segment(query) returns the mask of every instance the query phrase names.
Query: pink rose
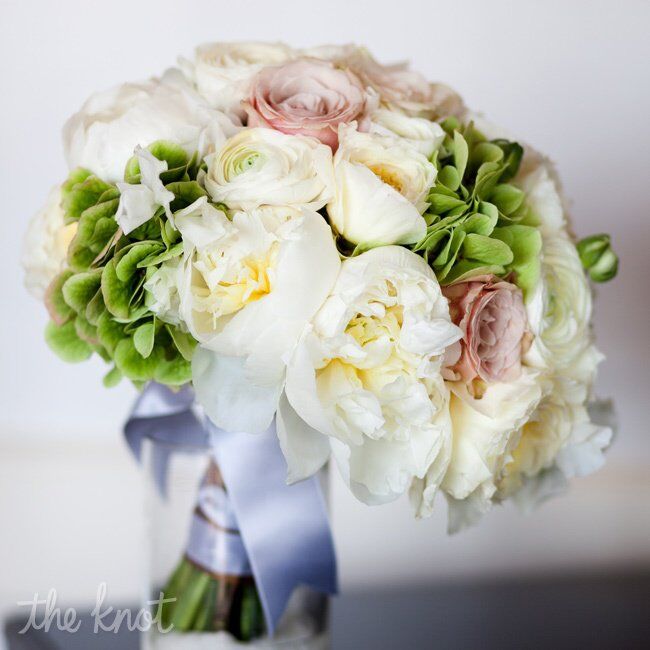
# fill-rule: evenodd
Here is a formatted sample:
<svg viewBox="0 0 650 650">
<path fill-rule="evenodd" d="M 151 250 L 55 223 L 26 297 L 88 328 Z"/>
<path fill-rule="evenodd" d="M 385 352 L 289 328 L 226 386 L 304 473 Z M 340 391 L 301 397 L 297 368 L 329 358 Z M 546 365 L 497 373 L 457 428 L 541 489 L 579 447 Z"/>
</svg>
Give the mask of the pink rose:
<svg viewBox="0 0 650 650">
<path fill-rule="evenodd" d="M 353 71 L 361 80 L 363 84 L 372 88 L 379 94 L 381 101 L 413 116 L 419 116 L 431 119 L 460 113 L 463 109 L 462 101 L 458 94 L 446 85 L 438 83 L 431 83 L 419 73 L 408 69 L 408 64 L 403 63 L 383 65 L 376 61 L 365 49 L 356 48 L 343 60 L 338 63 Z"/>
<path fill-rule="evenodd" d="M 448 298 L 451 320 L 463 330 L 460 352 L 455 359 L 449 359 L 443 374 L 448 380 L 461 380 L 467 383 L 473 393 L 473 383 L 476 379 L 489 383 L 516 379 L 521 374 L 521 356 L 530 341 L 522 292 L 515 285 L 492 276 L 482 276 L 443 287 L 443 294 Z"/>
<path fill-rule="evenodd" d="M 308 59 L 303 59 L 280 65 L 263 68 L 253 79 L 249 100 L 245 106 L 248 117 L 248 126 L 266 126 L 288 134 L 295 134 L 315 137 L 335 150 L 338 144 L 338 125 L 361 119 L 366 111 L 367 94 L 359 79 L 350 71 L 338 69 L 330 62 Z"/>
</svg>

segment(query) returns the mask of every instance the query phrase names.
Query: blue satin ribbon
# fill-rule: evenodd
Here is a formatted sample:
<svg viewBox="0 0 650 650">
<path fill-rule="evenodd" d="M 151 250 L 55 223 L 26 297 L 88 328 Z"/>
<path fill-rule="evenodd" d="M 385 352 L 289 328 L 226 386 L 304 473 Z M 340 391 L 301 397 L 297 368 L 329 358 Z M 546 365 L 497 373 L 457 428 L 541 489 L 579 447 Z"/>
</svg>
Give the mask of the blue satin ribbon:
<svg viewBox="0 0 650 650">
<path fill-rule="evenodd" d="M 143 439 L 149 438 L 155 441 L 153 463 L 156 482 L 162 494 L 166 494 L 166 473 L 170 455 L 177 451 L 198 452 L 211 450 L 217 461 L 234 509 L 259 593 L 269 634 L 273 634 L 294 589 L 302 583 L 322 593 L 335 594 L 338 590 L 335 551 L 324 498 L 316 476 L 288 487 L 286 481 L 287 467 L 278 442 L 274 423 L 262 434 L 223 431 L 208 421 L 204 424 L 193 409 L 194 395 L 189 386 L 175 393 L 160 384 L 150 383 L 138 399 L 124 428 L 125 437 L 136 458 L 140 459 Z"/>
</svg>

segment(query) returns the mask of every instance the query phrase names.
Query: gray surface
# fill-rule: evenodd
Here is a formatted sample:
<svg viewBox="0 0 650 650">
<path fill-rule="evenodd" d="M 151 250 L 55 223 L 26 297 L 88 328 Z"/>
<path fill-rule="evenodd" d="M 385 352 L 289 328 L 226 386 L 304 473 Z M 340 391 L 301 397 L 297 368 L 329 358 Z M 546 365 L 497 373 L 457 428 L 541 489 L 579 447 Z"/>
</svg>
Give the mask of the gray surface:
<svg viewBox="0 0 650 650">
<path fill-rule="evenodd" d="M 427 587 L 346 594 L 334 601 L 332 611 L 332 647 L 336 650 L 418 650 L 422 649 L 467 650 L 532 650 L 550 648 L 554 650 L 588 650 L 650 648 L 650 573 L 598 578 L 580 577 L 503 583 L 443 584 Z M 10 650 L 138 650 L 138 637 L 134 634 L 92 634 L 92 624 L 87 622 L 76 635 L 51 630 L 48 634 L 36 631 L 20 636 L 15 632 L 23 626 L 23 621 L 9 620 L 6 627 Z"/>
</svg>

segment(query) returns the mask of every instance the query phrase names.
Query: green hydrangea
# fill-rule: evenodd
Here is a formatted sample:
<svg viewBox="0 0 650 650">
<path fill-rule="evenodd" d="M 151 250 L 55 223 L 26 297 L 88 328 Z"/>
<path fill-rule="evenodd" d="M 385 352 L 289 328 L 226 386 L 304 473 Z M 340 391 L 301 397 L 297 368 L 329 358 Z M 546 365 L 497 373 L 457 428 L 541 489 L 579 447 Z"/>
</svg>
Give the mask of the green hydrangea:
<svg viewBox="0 0 650 650">
<path fill-rule="evenodd" d="M 147 307 L 145 284 L 162 263 L 182 254 L 180 235 L 160 208 L 148 222 L 127 235 L 123 234 L 115 220 L 120 194 L 116 186 L 105 182 L 87 170 L 77 169 L 72 172 L 61 188 L 66 223 L 78 222 L 77 232 L 68 250 L 67 268 L 56 277 L 48 289 L 46 302 L 52 319 L 46 329 L 46 341 L 61 358 L 70 362 L 79 362 L 96 353 L 113 366 L 104 379 L 106 385 L 113 386 L 124 376 L 139 386 L 151 380 L 174 387 L 187 383 L 191 378 L 191 360 L 196 341 L 178 326 L 162 322 Z M 152 154 L 169 165 L 160 179 L 175 196 L 171 206 L 173 212 L 183 209 L 206 193 L 196 180 L 200 168 L 198 155 L 189 157 L 180 146 L 159 140 L 148 147 Z M 138 183 L 141 175 L 136 157 L 126 164 L 125 183 Z"/>
<path fill-rule="evenodd" d="M 519 144 L 505 140 L 488 140 L 470 124 L 462 125 L 453 117 L 442 123 L 446 136 L 434 160 L 438 170 L 436 182 L 428 197 L 429 207 L 424 215 L 427 225 L 426 236 L 412 248 L 426 259 L 443 285 L 482 274 L 511 275 L 526 295 L 538 281 L 540 270 L 541 237 L 525 200 L 525 193 L 509 181 L 517 174 L 524 151 Z"/>
</svg>

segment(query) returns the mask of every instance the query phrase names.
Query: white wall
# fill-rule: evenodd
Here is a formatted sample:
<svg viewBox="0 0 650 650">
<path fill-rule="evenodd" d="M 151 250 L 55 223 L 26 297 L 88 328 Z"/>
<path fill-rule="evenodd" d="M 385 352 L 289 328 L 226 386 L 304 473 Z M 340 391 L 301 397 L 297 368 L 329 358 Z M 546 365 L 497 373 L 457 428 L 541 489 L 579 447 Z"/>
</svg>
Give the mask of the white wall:
<svg viewBox="0 0 650 650">
<path fill-rule="evenodd" d="M 0 343 L 2 370 L 0 381 L 0 498 L 3 534 L 0 538 L 0 605 L 53 583 L 74 598 L 90 597 L 104 565 L 117 589 L 135 590 L 130 532 L 138 527 L 132 493 L 138 484 L 134 468 L 120 447 L 119 430 L 133 392 L 127 385 L 106 392 L 101 386 L 102 363 L 67 366 L 52 356 L 41 339 L 46 313 L 23 290 L 18 266 L 20 242 L 28 217 L 42 204 L 48 188 L 66 176 L 59 139 L 62 124 L 91 91 L 158 73 L 203 40 L 280 39 L 295 45 L 353 41 L 364 43 L 383 61 L 409 58 L 426 76 L 452 84 L 470 104 L 556 160 L 570 196 L 577 233 L 610 232 L 623 261 L 618 279 L 599 292 L 596 332 L 609 360 L 601 367 L 600 394 L 616 396 L 621 428 L 606 471 L 581 483 L 570 497 L 545 507 L 536 519 L 520 519 L 508 511 L 496 513 L 485 525 L 458 538 L 445 538 L 441 515 L 426 523 L 413 523 L 405 501 L 383 509 L 363 509 L 335 484 L 335 525 L 346 585 L 475 573 L 650 561 L 648 406 L 648 285 L 649 213 L 648 170 L 650 95 L 647 72 L 650 4 L 644 0 L 502 1 L 330 0 L 326 3 L 196 0 L 0 1 L 0 184 L 2 200 L 0 274 Z M 107 518 L 89 514 L 87 507 L 101 497 L 108 511 Z M 82 524 L 74 513 L 77 508 L 88 517 Z"/>
</svg>

